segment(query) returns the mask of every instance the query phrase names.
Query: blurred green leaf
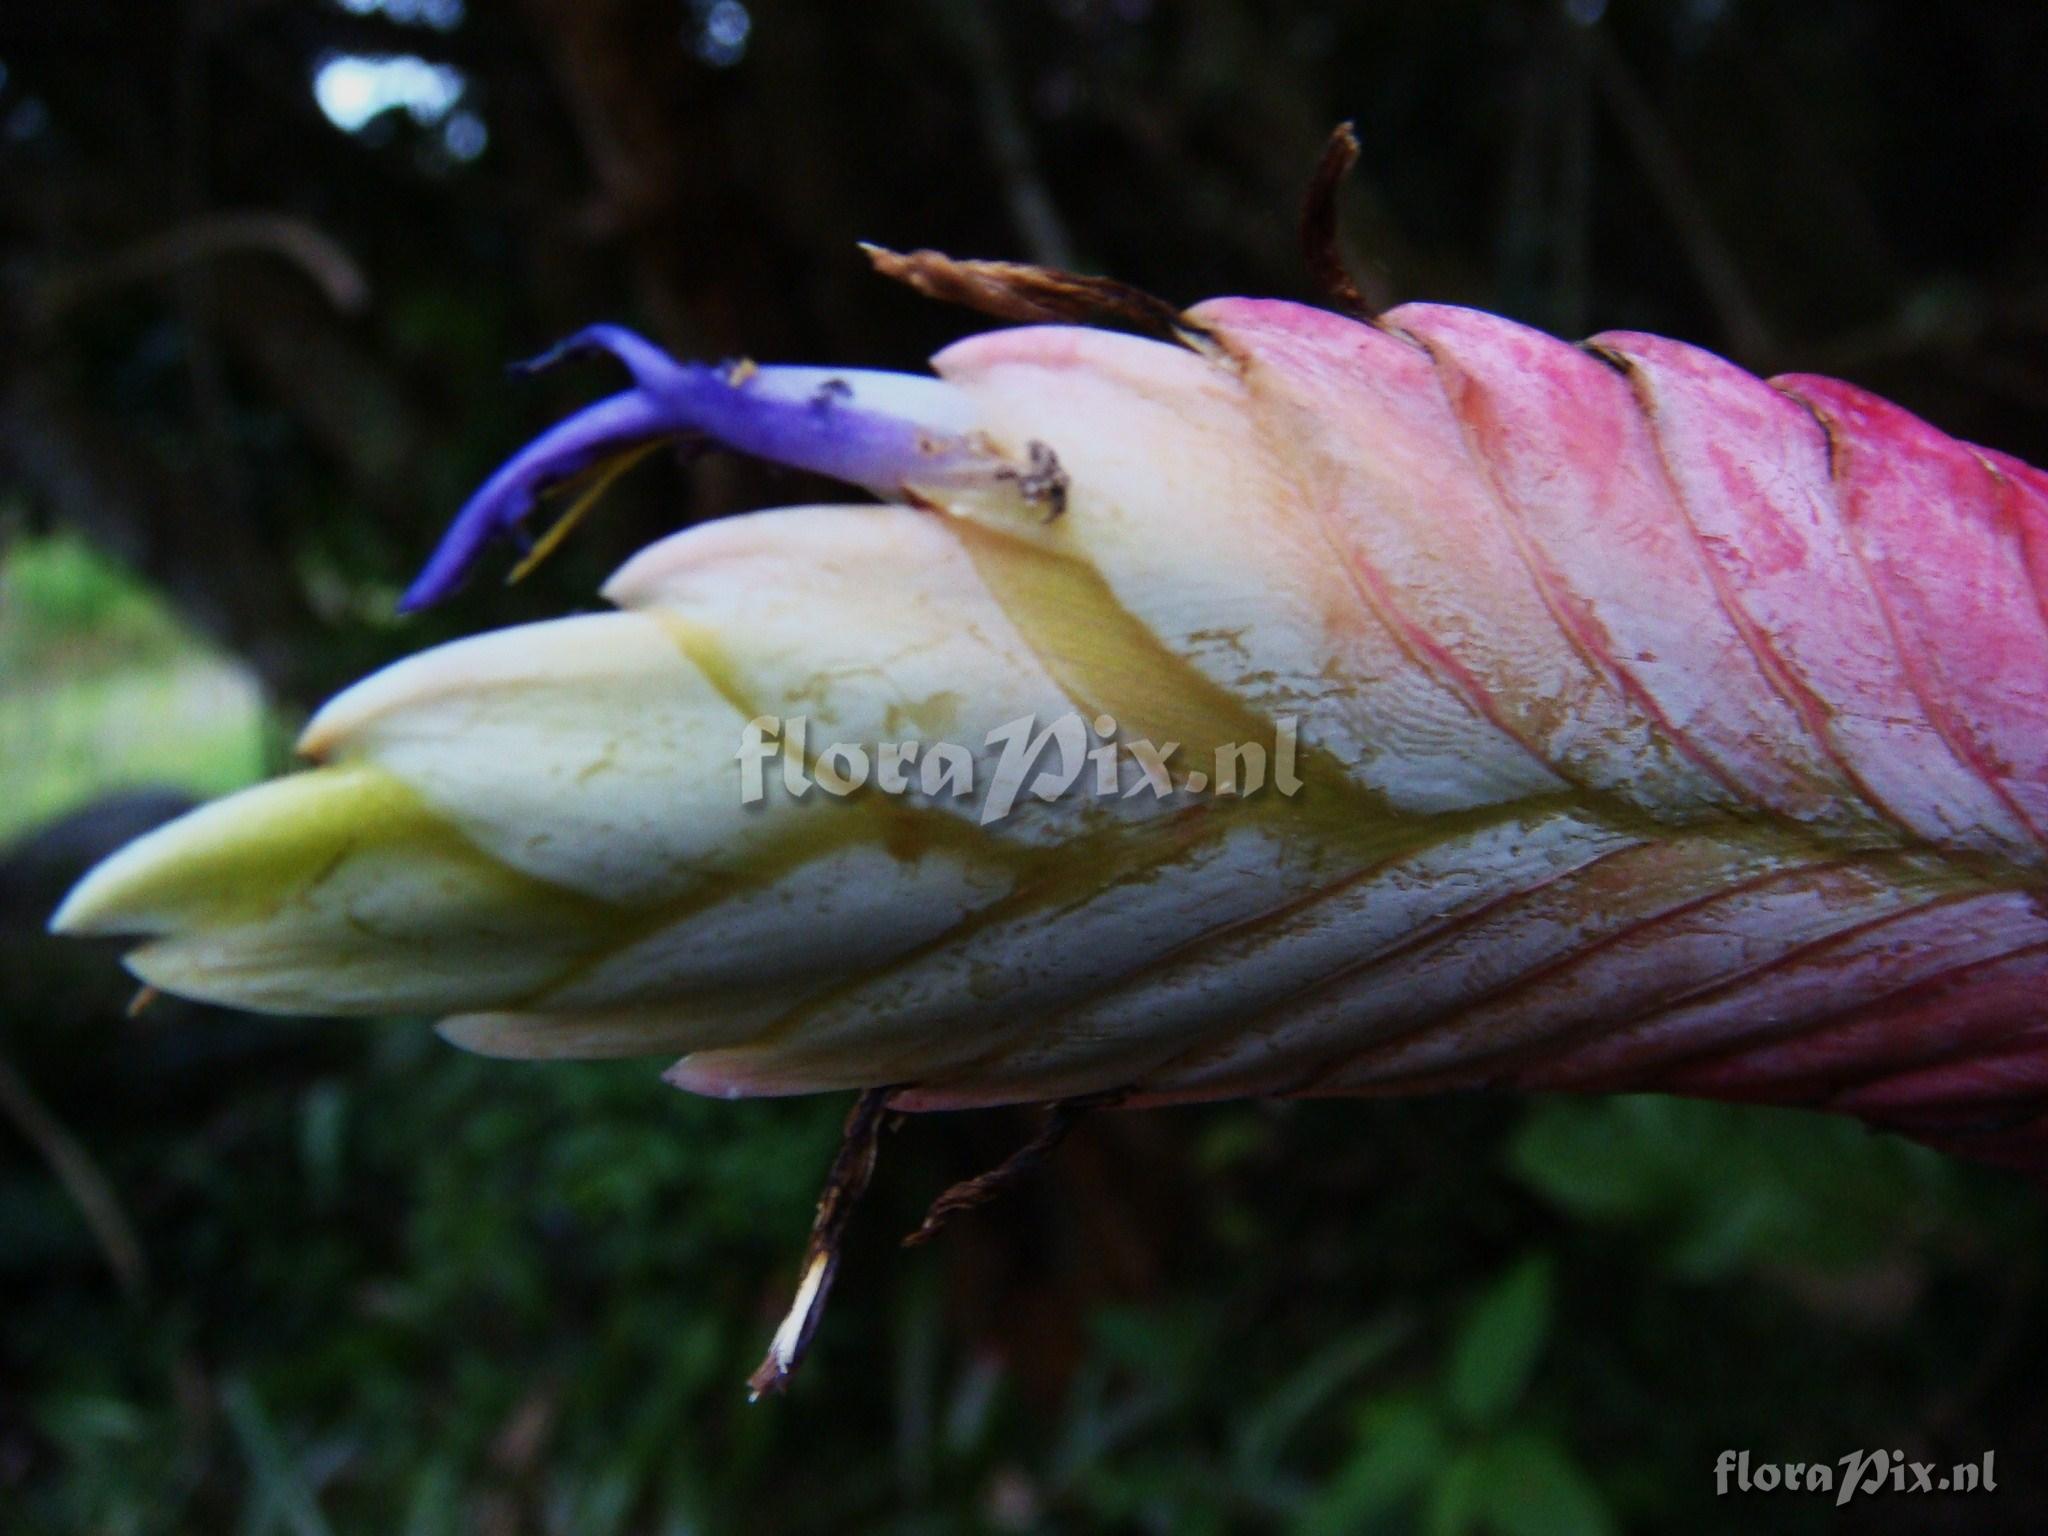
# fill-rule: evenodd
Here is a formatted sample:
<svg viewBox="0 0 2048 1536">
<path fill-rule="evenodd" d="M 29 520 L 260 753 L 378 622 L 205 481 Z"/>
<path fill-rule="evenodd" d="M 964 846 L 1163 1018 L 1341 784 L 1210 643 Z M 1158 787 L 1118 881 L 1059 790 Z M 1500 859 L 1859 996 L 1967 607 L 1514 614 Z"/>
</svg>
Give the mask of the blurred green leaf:
<svg viewBox="0 0 2048 1536">
<path fill-rule="evenodd" d="M 1610 1536 L 1616 1527 L 1598 1490 L 1560 1444 L 1545 1435 L 1522 1432 L 1507 1434 L 1484 1449 L 1479 1483 L 1483 1491 L 1485 1525 L 1496 1536 Z"/>
<path fill-rule="evenodd" d="M 1451 1411 L 1464 1422 L 1476 1426 L 1490 1425 L 1504 1417 L 1525 1390 L 1549 1333 L 1555 1270 L 1548 1254 L 1537 1254 L 1520 1261 L 1488 1289 L 1471 1311 L 1456 1339 L 1445 1381 L 1445 1399 Z"/>
<path fill-rule="evenodd" d="M 1951 1202 L 1958 1169 L 1936 1154 L 1837 1117 L 1727 1106 L 1658 1096 L 1629 1096 L 1602 1100 L 1547 1100 L 1533 1108 L 1510 1145 L 1507 1161 L 1517 1177 L 1555 1205 L 1588 1223 L 1642 1227 L 1660 1244 L 1665 1265 L 1688 1279 L 1710 1280 L 1758 1263 L 1798 1263 L 1838 1269 L 1867 1262 L 1913 1230 L 1940 1221 Z"/>
<path fill-rule="evenodd" d="M 1383 1317 L 1338 1335 L 1243 1419 L 1236 1449 L 1236 1461 L 1242 1473 L 1253 1478 L 1267 1473 L 1277 1463 L 1289 1439 L 1300 1426 L 1357 1377 L 1387 1357 L 1411 1331 L 1404 1318 Z"/>
<path fill-rule="evenodd" d="M 295 1536 L 330 1536 L 330 1529 L 304 1476 L 293 1463 L 253 1388 L 246 1380 L 228 1382 L 221 1394 L 222 1411 L 248 1466 L 258 1496 L 248 1506 L 245 1528 L 266 1529 L 275 1521 Z"/>
<path fill-rule="evenodd" d="M 408 1502 L 400 1536 L 455 1536 L 460 1527 L 460 1484 L 456 1467 L 443 1458 L 424 1462 L 413 1478 L 411 1495 Z"/>
<path fill-rule="evenodd" d="M 1633 1096 L 1596 1105 L 1577 1101 L 1547 1100 L 1533 1106 L 1510 1145 L 1509 1162 L 1514 1172 L 1540 1193 L 1584 1221 L 1615 1221 L 1652 1214 L 1671 1198 L 1669 1119 L 1664 1100 Z"/>
<path fill-rule="evenodd" d="M 1368 1528 L 1438 1478 L 1450 1453 L 1436 1407 L 1422 1394 L 1407 1394 L 1377 1400 L 1359 1414 L 1355 1449 L 1326 1482 L 1292 1526 L 1294 1536 L 1342 1536 Z"/>
<path fill-rule="evenodd" d="M 1430 1487 L 1423 1514 L 1424 1536 L 1466 1536 L 1478 1527 L 1487 1507 L 1488 1495 L 1488 1467 L 1484 1450 L 1474 1447 L 1460 1452 L 1451 1459 Z"/>
<path fill-rule="evenodd" d="M 1197 1163 L 1207 1173 L 1221 1173 L 1268 1152 L 1274 1139 L 1274 1129 L 1271 1120 L 1252 1106 L 1220 1114 L 1203 1132 L 1195 1150 Z"/>
</svg>

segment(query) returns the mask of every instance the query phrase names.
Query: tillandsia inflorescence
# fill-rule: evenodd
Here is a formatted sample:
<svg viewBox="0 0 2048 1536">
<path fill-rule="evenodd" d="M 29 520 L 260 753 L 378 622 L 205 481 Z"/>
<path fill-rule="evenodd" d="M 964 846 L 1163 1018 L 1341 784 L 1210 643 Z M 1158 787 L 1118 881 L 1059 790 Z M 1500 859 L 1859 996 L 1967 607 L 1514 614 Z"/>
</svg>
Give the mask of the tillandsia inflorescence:
<svg viewBox="0 0 2048 1536">
<path fill-rule="evenodd" d="M 609 327 L 576 339 L 625 363 L 633 385 L 537 439 L 467 505 L 406 601 L 440 600 L 551 484 L 595 476 L 654 442 L 701 438 L 846 479 L 881 503 L 789 508 L 696 526 L 639 554 L 605 588 L 617 611 L 515 628 L 436 648 L 369 678 L 321 710 L 300 745 L 317 766 L 207 807 L 121 851 L 83 881 L 54 920 L 66 932 L 143 934 L 130 966 L 161 989 L 267 1011 L 437 1014 L 449 1040 L 504 1056 L 678 1055 L 671 1082 L 725 1096 L 864 1089 L 835 1198 L 864 1182 L 882 1109 L 1451 1090 L 1651 1090 L 1832 1108 L 1995 1163 L 2048 1167 L 2048 907 L 2048 478 L 1842 383 L 1800 375 L 1764 381 L 1687 344 L 1618 332 L 1574 346 L 1489 314 L 1419 303 L 1368 320 L 1290 303 L 1222 298 L 1177 315 L 1085 279 L 927 258 L 888 258 L 921 282 L 1027 316 L 1109 312 L 1156 334 L 1041 323 L 974 336 L 935 358 L 935 377 L 679 363 Z M 994 818 L 963 783 L 1007 768 L 1012 805 Z M 830 1283 L 825 1214 L 804 1295 Z M 811 1322 L 807 1302 L 778 1343 L 786 1367 Z"/>
</svg>

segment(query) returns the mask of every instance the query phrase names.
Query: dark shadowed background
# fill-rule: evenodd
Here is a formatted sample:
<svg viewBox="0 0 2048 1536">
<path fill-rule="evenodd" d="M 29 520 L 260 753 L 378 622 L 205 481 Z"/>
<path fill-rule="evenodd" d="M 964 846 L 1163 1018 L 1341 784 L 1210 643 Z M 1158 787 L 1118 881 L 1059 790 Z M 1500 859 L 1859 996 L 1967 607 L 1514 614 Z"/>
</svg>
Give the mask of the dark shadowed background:
<svg viewBox="0 0 2048 1536">
<path fill-rule="evenodd" d="M 465 491 L 526 435 L 603 386 L 595 370 L 513 382 L 501 368 L 592 319 L 634 323 L 681 354 L 906 368 L 980 323 L 871 276 L 855 240 L 1075 265 L 1188 301 L 1226 292 L 1305 297 L 1294 215 L 1323 134 L 1352 117 L 1366 156 L 1341 196 L 1342 242 L 1369 296 L 1470 302 L 1562 331 L 1644 327 L 1710 345 L 1756 368 L 1838 372 L 1965 436 L 2048 461 L 2048 8 L 1742 0 L 1376 0 L 1358 5 L 1154 0 L 815 0 L 23 0 L 0 11 L 0 1532 L 525 1534 L 886 1531 L 2021 1532 L 2048 1530 L 2044 1216 L 2031 1190 L 1838 1123 L 1651 1100 L 1226 1107 L 1090 1120 L 1031 1187 L 916 1254 L 893 1247 L 936 1189 L 997 1159 L 1031 1128 L 1024 1114 L 916 1119 L 892 1137 L 816 1356 L 789 1400 L 749 1408 L 740 1388 L 782 1306 L 844 1102 L 707 1103 L 664 1089 L 652 1064 L 530 1067 L 461 1057 L 419 1024 L 278 1023 L 164 1003 L 131 1021 L 114 955 L 41 937 L 49 907 L 85 862 L 183 802 L 280 768 L 307 708 L 369 667 L 442 637 L 589 604 L 603 572 L 664 529 L 825 489 L 738 459 L 642 465 L 559 559 L 518 589 L 486 581 L 424 620 L 397 622 L 392 601 Z M 1858 1499 L 1715 1495 L 1715 1457 L 1810 1463 L 1882 1446 L 1945 1464 L 1996 1454 L 1997 1493 Z"/>
</svg>

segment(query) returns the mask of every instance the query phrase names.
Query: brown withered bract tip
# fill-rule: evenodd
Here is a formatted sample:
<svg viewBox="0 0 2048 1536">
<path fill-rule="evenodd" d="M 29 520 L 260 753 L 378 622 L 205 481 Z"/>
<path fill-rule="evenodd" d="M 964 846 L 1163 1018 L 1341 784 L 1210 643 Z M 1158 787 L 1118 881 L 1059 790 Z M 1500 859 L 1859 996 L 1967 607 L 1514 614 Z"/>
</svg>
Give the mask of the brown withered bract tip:
<svg viewBox="0 0 2048 1536">
<path fill-rule="evenodd" d="M 883 1086 L 859 1094 L 843 1127 L 841 1143 L 822 1190 L 796 1294 L 762 1361 L 748 1381 L 749 1401 L 783 1393 L 807 1354 L 836 1276 L 845 1236 L 855 1210 L 872 1177 L 878 1157 L 880 1136 L 889 1122 L 889 1101 L 895 1089 Z"/>
<path fill-rule="evenodd" d="M 1340 122 L 1331 132 L 1314 171 L 1303 204 L 1299 229 L 1300 245 L 1311 282 L 1328 306 L 1360 320 L 1373 320 L 1378 312 L 1366 299 L 1345 266 L 1338 244 L 1336 198 L 1337 188 L 1356 163 L 1362 151 L 1352 122 Z"/>
<path fill-rule="evenodd" d="M 879 274 L 904 283 L 931 299 L 960 305 L 1000 319 L 1024 323 L 1076 323 L 1109 324 L 1157 338 L 1207 347 L 1211 334 L 1189 320 L 1170 303 L 1127 283 L 1023 263 L 957 259 L 929 249 L 902 253 L 862 241 L 860 247 Z"/>
<path fill-rule="evenodd" d="M 982 1174 L 956 1182 L 935 1199 L 919 1227 L 900 1240 L 903 1247 L 918 1247 L 934 1238 L 955 1216 L 990 1203 L 1035 1172 L 1064 1140 L 1079 1119 L 1092 1110 L 1109 1107 L 1129 1096 L 1122 1089 L 1048 1104 L 1046 1118 L 1037 1133 L 996 1167 Z"/>
</svg>

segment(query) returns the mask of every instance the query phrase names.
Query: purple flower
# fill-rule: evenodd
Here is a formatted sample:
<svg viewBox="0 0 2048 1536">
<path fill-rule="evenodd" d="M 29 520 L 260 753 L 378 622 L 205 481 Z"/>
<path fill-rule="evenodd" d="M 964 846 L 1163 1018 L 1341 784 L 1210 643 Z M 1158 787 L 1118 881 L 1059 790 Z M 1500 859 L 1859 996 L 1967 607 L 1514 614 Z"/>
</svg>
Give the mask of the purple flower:
<svg viewBox="0 0 2048 1536">
<path fill-rule="evenodd" d="M 549 490 L 594 470 L 603 471 L 663 441 L 702 440 L 856 484 L 886 498 L 900 498 L 917 486 L 943 487 L 992 478 L 1004 462 L 973 430 L 974 412 L 958 390 L 934 378 L 875 371 L 678 362 L 632 331 L 601 324 L 577 333 L 521 369 L 534 372 L 587 352 L 603 352 L 626 366 L 632 387 L 597 402 L 541 434 L 498 469 L 464 505 L 419 575 L 400 600 L 401 612 L 437 604 L 458 587 L 495 537 L 522 538 L 524 521 Z"/>
</svg>

